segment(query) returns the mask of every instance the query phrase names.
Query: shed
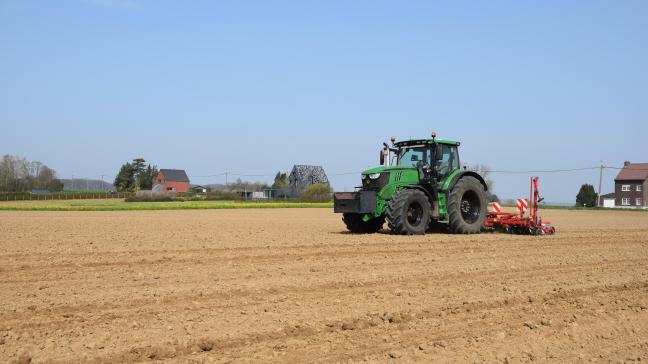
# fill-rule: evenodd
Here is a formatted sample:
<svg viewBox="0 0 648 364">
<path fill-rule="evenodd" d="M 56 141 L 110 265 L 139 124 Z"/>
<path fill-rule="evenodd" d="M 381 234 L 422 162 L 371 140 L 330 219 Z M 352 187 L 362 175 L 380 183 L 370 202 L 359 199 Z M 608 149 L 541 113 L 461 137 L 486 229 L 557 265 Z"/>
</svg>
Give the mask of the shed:
<svg viewBox="0 0 648 364">
<path fill-rule="evenodd" d="M 598 206 L 601 206 L 607 208 L 611 208 L 615 207 L 615 193 L 610 193 L 602 195 L 601 195 L 599 199 L 600 200 Z"/>
<path fill-rule="evenodd" d="M 210 192 L 210 189 L 207 187 L 199 185 L 193 185 L 192 187 L 191 185 L 191 189 L 194 193 L 201 194 L 202 194 Z"/>
</svg>

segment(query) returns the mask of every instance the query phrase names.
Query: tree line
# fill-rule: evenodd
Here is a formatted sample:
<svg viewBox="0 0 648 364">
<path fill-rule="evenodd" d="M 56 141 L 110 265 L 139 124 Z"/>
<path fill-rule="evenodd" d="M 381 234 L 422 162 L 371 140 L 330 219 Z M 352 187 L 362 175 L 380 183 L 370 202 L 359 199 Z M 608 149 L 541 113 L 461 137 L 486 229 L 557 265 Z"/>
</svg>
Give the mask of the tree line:
<svg viewBox="0 0 648 364">
<path fill-rule="evenodd" d="M 39 161 L 30 161 L 19 156 L 5 155 L 0 162 L 0 191 L 11 192 L 27 192 L 35 189 L 46 190 L 50 192 L 57 192 L 63 190 L 63 183 L 58 179 L 55 171 Z"/>
</svg>

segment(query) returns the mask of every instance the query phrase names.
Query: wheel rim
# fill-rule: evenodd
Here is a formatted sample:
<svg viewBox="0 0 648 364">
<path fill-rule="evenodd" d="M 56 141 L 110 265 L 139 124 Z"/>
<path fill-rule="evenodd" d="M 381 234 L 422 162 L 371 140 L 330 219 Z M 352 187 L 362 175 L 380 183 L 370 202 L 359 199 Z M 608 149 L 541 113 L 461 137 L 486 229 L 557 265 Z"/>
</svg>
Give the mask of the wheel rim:
<svg viewBox="0 0 648 364">
<path fill-rule="evenodd" d="M 407 209 L 407 219 L 408 223 L 412 226 L 418 226 L 421 222 L 423 214 L 423 209 L 421 205 L 417 202 L 413 201 L 415 202 L 410 203 Z"/>
<path fill-rule="evenodd" d="M 479 219 L 481 210 L 481 203 L 479 198 L 477 194 L 473 191 L 467 191 L 462 197 L 460 204 L 460 208 L 462 217 L 465 222 L 469 224 L 475 223 Z"/>
</svg>

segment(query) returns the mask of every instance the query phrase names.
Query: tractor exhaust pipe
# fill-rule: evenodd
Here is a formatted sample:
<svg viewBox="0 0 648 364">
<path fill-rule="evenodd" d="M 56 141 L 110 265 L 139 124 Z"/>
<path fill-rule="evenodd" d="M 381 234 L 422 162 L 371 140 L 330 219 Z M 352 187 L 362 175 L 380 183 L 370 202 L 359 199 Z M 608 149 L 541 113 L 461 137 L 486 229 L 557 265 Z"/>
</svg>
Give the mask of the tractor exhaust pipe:
<svg viewBox="0 0 648 364">
<path fill-rule="evenodd" d="M 392 151 L 387 143 L 383 142 L 383 148 L 380 152 L 380 163 L 381 167 L 383 165 L 390 166 L 391 160 L 390 152 Z M 393 146 L 397 138 L 395 136 L 391 136 L 390 140 Z"/>
<path fill-rule="evenodd" d="M 387 143 L 383 143 L 383 147 L 381 151 L 380 152 L 380 165 L 389 165 L 390 157 L 390 151 L 388 146 Z"/>
</svg>

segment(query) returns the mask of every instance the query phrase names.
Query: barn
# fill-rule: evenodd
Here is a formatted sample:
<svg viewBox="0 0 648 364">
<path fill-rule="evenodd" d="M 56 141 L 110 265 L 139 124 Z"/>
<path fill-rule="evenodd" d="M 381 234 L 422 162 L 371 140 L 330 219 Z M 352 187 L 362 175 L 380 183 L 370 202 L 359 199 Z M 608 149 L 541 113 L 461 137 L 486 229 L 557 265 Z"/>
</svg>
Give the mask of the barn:
<svg viewBox="0 0 648 364">
<path fill-rule="evenodd" d="M 159 173 L 155 178 L 153 182 L 153 192 L 188 192 L 190 187 L 190 182 L 188 176 L 184 170 L 172 169 L 160 169 Z"/>
<path fill-rule="evenodd" d="M 289 194 L 292 196 L 300 196 L 306 188 L 313 184 L 324 184 L 329 185 L 329 181 L 323 167 L 319 166 L 305 165 L 294 165 L 294 166 L 288 178 L 288 184 Z"/>
</svg>

